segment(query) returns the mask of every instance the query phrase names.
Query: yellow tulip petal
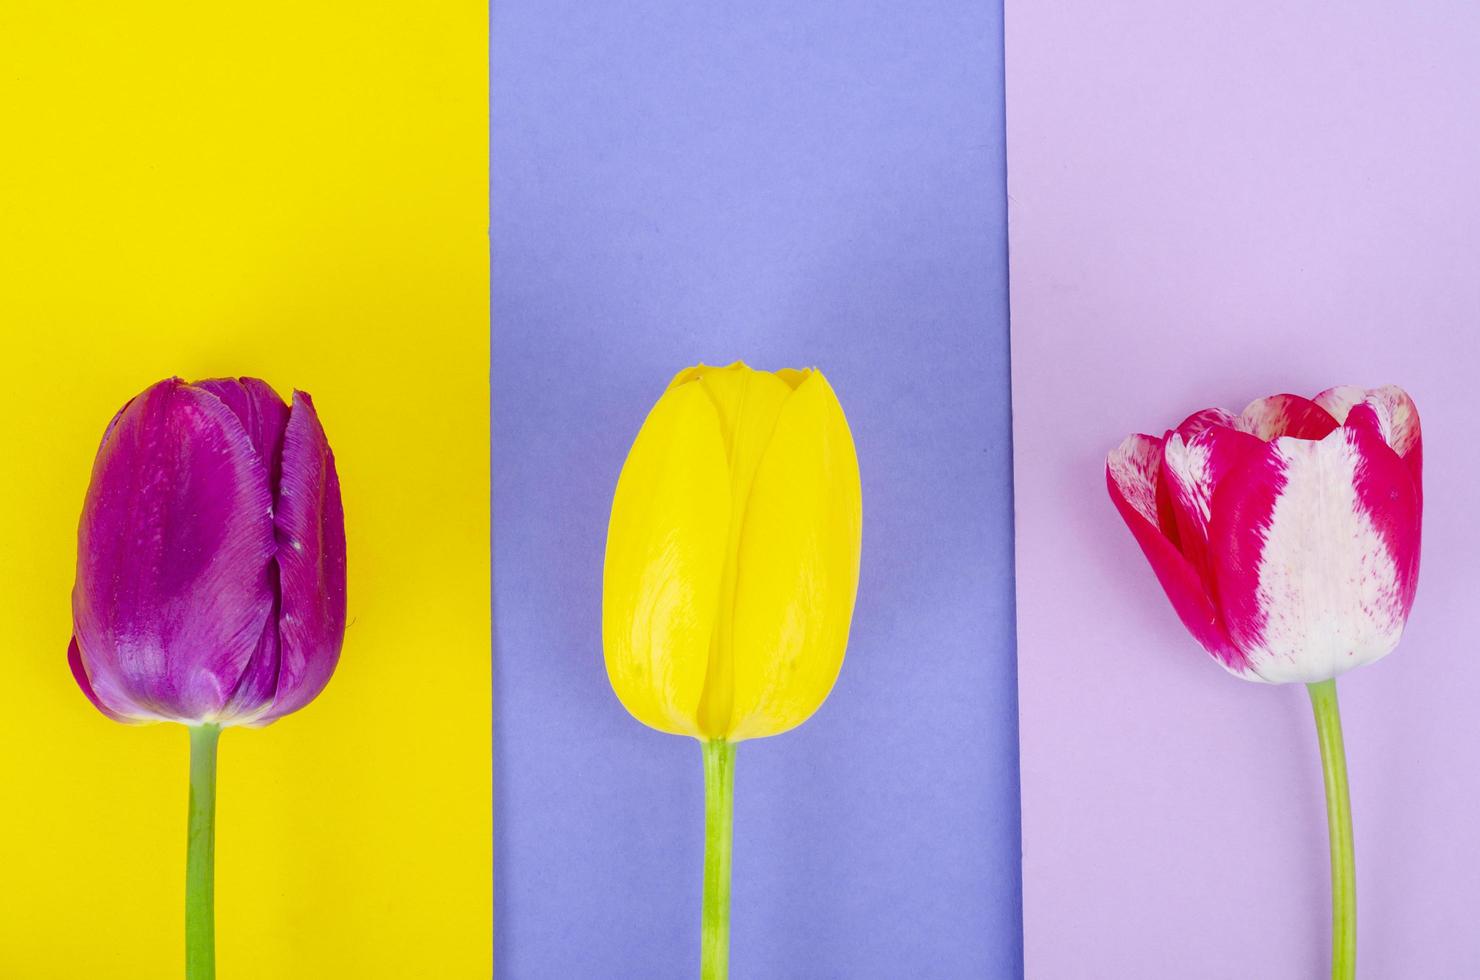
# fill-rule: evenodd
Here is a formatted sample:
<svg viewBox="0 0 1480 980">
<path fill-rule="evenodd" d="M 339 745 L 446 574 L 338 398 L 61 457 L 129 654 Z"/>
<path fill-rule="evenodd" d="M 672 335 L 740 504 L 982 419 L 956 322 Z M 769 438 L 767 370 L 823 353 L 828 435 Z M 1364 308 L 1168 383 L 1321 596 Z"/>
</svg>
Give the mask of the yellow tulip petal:
<svg viewBox="0 0 1480 980">
<path fill-rule="evenodd" d="M 726 735 L 733 740 L 773 735 L 799 725 L 820 706 L 835 682 L 843 660 L 857 588 L 861 538 L 861 490 L 855 449 L 846 419 L 832 389 L 820 372 L 810 371 L 784 403 L 750 489 L 740 532 L 732 628 L 732 711 Z"/>
<path fill-rule="evenodd" d="M 709 396 L 719 417 L 727 452 L 733 520 L 728 530 L 724 576 L 717 597 L 717 616 L 709 660 L 709 668 L 699 712 L 699 725 L 706 737 L 720 737 L 729 729 L 733 696 L 732 614 L 735 607 L 736 560 L 753 478 L 772 439 L 779 416 L 793 392 L 787 384 L 770 373 L 753 370 L 739 362 L 725 368 L 706 368 L 693 381 Z"/>
<path fill-rule="evenodd" d="M 627 710 L 646 725 L 673 734 L 700 736 L 697 713 L 708 670 L 718 595 L 724 568 L 731 511 L 729 472 L 719 418 L 709 397 L 699 385 L 687 384 L 667 390 L 646 419 L 624 465 L 614 495 L 604 568 L 602 627 L 606 666 L 612 687 Z"/>
<path fill-rule="evenodd" d="M 792 393 L 791 387 L 772 373 L 754 370 L 739 362 L 727 368 L 704 368 L 696 379 L 710 397 L 718 414 L 727 449 L 734 498 L 739 503 L 749 491 L 751 479 L 772 436 L 782 406 Z"/>
<path fill-rule="evenodd" d="M 671 379 L 667 389 L 672 389 L 696 380 L 706 372 L 720 369 L 700 363 L 696 365 L 682 369 Z"/>
<path fill-rule="evenodd" d="M 802 369 L 782 368 L 775 372 L 776 376 L 794 390 L 809 376 L 813 373 L 813 369 L 807 368 Z"/>
</svg>

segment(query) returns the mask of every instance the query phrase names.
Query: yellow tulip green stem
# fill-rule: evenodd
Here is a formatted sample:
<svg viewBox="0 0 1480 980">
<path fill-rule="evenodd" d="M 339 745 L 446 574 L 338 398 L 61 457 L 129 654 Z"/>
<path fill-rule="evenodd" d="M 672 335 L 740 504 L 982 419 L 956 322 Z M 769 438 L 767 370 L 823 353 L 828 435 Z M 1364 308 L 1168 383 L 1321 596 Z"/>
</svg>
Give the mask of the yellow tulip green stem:
<svg viewBox="0 0 1480 980">
<path fill-rule="evenodd" d="M 725 980 L 728 976 L 733 809 L 733 785 L 735 744 L 724 740 L 703 741 L 706 815 L 701 954 L 701 980 Z"/>
<path fill-rule="evenodd" d="M 186 980 L 215 980 L 214 919 L 214 839 L 217 754 L 220 726 L 213 724 L 190 726 L 190 782 L 187 851 L 186 906 Z"/>
<path fill-rule="evenodd" d="M 1332 903 L 1332 980 L 1353 980 L 1356 974 L 1356 891 L 1352 825 L 1345 754 L 1335 679 L 1308 685 L 1318 736 L 1323 766 L 1328 822 Z"/>
</svg>

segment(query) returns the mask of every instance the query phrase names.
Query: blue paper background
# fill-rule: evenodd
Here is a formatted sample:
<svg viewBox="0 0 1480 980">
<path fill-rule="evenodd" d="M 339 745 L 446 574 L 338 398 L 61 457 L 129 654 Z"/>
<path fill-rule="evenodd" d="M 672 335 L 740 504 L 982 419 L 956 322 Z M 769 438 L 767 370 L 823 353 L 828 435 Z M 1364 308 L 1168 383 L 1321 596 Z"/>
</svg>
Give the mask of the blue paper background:
<svg viewBox="0 0 1480 980">
<path fill-rule="evenodd" d="M 630 441 L 671 375 L 689 362 L 743 359 L 758 367 L 819 365 L 833 382 L 852 424 L 862 472 L 865 511 L 862 574 L 850 649 L 836 688 L 819 713 L 796 732 L 739 746 L 736 783 L 732 973 L 738 978 L 1014 977 L 1022 972 L 1012 577 L 1001 10 L 992 3 L 759 2 L 748 4 L 503 0 L 492 5 L 492 230 L 496 969 L 501 980 L 693 977 L 697 967 L 703 787 L 698 744 L 648 730 L 627 715 L 607 686 L 599 645 L 601 565 L 611 492 Z"/>
</svg>

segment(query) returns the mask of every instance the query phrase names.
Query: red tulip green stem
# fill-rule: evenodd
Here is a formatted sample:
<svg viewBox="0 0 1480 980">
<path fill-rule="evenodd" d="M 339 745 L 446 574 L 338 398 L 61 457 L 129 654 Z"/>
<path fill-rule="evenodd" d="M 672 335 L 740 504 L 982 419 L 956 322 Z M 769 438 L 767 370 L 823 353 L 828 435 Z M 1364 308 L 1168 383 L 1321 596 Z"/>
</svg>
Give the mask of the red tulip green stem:
<svg viewBox="0 0 1480 980">
<path fill-rule="evenodd" d="M 214 836 L 217 748 L 221 728 L 214 724 L 190 726 L 190 782 L 187 857 L 186 907 L 186 980 L 215 980 L 214 923 Z"/>
<path fill-rule="evenodd" d="M 1356 974 L 1356 893 L 1352 827 L 1345 754 L 1335 680 L 1308 685 L 1314 714 L 1323 765 L 1329 836 L 1332 902 L 1332 980 L 1352 980 Z"/>
<path fill-rule="evenodd" d="M 701 980 L 725 980 L 728 976 L 733 805 L 734 744 L 722 739 L 703 742 L 705 782 L 706 818 L 702 925 Z"/>
</svg>

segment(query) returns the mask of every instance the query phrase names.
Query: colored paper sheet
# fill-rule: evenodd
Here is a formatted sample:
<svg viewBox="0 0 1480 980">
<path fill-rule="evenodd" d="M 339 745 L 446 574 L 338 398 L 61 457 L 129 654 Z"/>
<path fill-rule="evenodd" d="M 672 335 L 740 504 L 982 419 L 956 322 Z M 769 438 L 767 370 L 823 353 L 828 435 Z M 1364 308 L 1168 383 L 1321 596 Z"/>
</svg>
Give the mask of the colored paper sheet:
<svg viewBox="0 0 1480 980">
<path fill-rule="evenodd" d="M 1245 683 L 1223 672 L 1185 633 L 1105 493 L 1104 455 L 1132 430 L 1159 434 L 1194 410 L 1286 391 L 1309 395 L 1335 383 L 1402 384 L 1416 399 L 1424 426 L 1426 535 L 1417 603 L 1398 651 L 1340 679 L 1355 822 L 1360 976 L 1375 977 L 1480 976 L 1480 940 L 1471 912 L 1480 902 L 1476 691 L 1480 673 L 1472 639 L 1480 630 L 1480 523 L 1472 518 L 1480 461 L 1473 447 L 1473 386 L 1480 360 L 1480 16 L 1470 4 L 1070 3 L 1013 1 L 1006 12 L 1026 971 L 1028 978 L 1307 978 L 1328 972 L 1329 891 L 1321 769 L 1305 690 Z"/>
<path fill-rule="evenodd" d="M 75 687 L 66 662 L 77 523 L 96 445 L 109 418 L 131 396 L 162 376 L 260 375 L 286 394 L 295 386 L 312 393 L 338 459 L 347 522 L 349 629 L 337 674 L 314 704 L 262 730 L 229 730 L 221 737 L 216 879 L 219 975 L 248 978 L 488 978 L 491 963 L 486 250 L 486 8 L 470 3 L 67 4 L 10 0 L 0 8 L 0 110 L 7 146 L 0 168 L 0 373 L 8 400 L 0 430 L 6 464 L 0 490 L 0 618 L 5 676 L 0 692 L 0 976 L 44 980 L 96 977 L 142 980 L 181 975 L 188 737 L 179 725 L 128 727 L 103 718 Z"/>
<path fill-rule="evenodd" d="M 496 963 L 501 977 L 688 978 L 698 970 L 703 811 L 700 745 L 645 728 L 624 711 L 604 676 L 600 628 L 602 560 L 611 496 L 628 447 L 673 373 L 694 362 L 821 367 L 834 386 L 851 422 L 862 472 L 864 529 L 861 581 L 847 659 L 829 701 L 798 730 L 737 747 L 731 974 L 736 977 L 1017 977 L 1019 970 L 1016 731 L 1011 643 L 1009 443 L 999 12 L 988 3 L 613 4 L 511 0 L 493 5 L 493 415 L 495 554 Z"/>
</svg>

